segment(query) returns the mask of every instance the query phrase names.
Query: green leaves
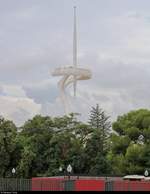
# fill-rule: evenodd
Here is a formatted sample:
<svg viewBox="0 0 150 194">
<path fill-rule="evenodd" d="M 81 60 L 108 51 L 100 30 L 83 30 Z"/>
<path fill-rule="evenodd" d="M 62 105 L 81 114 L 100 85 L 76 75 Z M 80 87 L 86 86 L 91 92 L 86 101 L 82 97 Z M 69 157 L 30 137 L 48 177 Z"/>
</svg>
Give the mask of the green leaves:
<svg viewBox="0 0 150 194">
<path fill-rule="evenodd" d="M 62 176 L 65 172 L 68 165 L 70 163 L 73 169 L 73 173 L 78 174 L 97 175 L 111 174 L 116 175 L 133 174 L 142 174 L 145 169 L 149 169 L 150 163 L 150 110 L 142 109 L 136 111 L 132 111 L 117 118 L 117 119 L 113 124 L 111 130 L 111 124 L 107 115 L 97 104 L 96 107 L 92 107 L 88 124 L 77 120 L 78 114 L 72 113 L 68 116 L 56 117 L 52 118 L 48 116 L 37 115 L 31 119 L 25 122 L 25 124 L 21 127 L 21 131 L 19 132 L 13 122 L 0 117 L 0 170 L 0 177 L 12 177 L 11 169 L 16 168 L 16 177 L 21 177 L 28 178 L 38 176 L 53 176 L 60 175 L 59 169 L 60 165 L 63 169 Z"/>
<path fill-rule="evenodd" d="M 106 155 L 108 148 L 108 136 L 109 138 L 111 124 L 110 123 L 109 118 L 103 110 L 99 108 L 99 106 L 97 103 L 96 107 L 92 107 L 90 116 L 89 120 L 89 124 L 92 130 L 90 134 L 90 137 L 87 142 L 85 148 L 85 152 L 88 153 L 86 157 L 86 163 L 85 163 L 88 168 L 87 169 L 87 173 L 94 175 L 100 175 L 104 174 L 108 172 L 108 168 L 110 170 L 107 158 L 106 159 Z"/>
<path fill-rule="evenodd" d="M 139 137 L 141 134 L 141 130 L 135 127 L 132 127 L 125 129 L 125 134 L 131 139 L 129 140 L 137 141 Z"/>
<path fill-rule="evenodd" d="M 19 173 L 18 173 L 20 177 L 30 178 L 28 177 L 32 176 L 32 165 L 33 161 L 36 156 L 36 153 L 35 153 L 30 149 L 31 148 L 26 146 L 23 151 L 22 154 L 22 156 L 18 167 L 17 168 L 17 169 Z"/>
<path fill-rule="evenodd" d="M 126 149 L 127 149 L 130 143 L 131 139 L 127 136 L 122 136 L 112 135 L 111 140 L 113 142 L 112 145 L 111 150 L 112 148 L 113 153 L 118 154 L 124 154 L 126 153 Z"/>
<path fill-rule="evenodd" d="M 17 130 L 13 122 L 11 121 L 5 120 L 5 119 L 1 117 L 0 120 L 0 159 L 1 157 L 0 164 L 0 170 L 1 168 L 0 175 L 2 177 L 11 176 L 11 169 L 16 166 L 12 166 L 12 165 L 16 165 L 17 161 L 15 161 L 15 155 L 17 151 L 16 147 L 17 147 L 15 140 L 17 134 Z"/>
<path fill-rule="evenodd" d="M 143 173 L 145 167 L 146 168 L 150 164 L 149 159 L 146 155 L 150 156 L 149 155 L 150 151 L 149 147 L 150 139 L 150 111 L 145 109 L 141 109 L 136 111 L 132 111 L 128 113 L 118 117 L 116 122 L 113 123 L 113 130 L 118 133 L 116 134 L 118 135 L 112 135 L 111 140 L 111 150 L 114 157 L 115 158 L 109 157 L 109 161 L 113 161 L 113 168 L 114 170 L 118 169 L 118 162 L 120 166 L 119 168 L 121 173 L 125 173 L 132 174 L 132 173 L 139 174 Z M 122 160 L 118 161 L 118 157 L 124 158 L 124 160 Z M 122 167 L 124 166 L 125 168 Z"/>
<path fill-rule="evenodd" d="M 90 115 L 89 122 L 90 126 L 92 126 L 92 128 L 99 129 L 105 129 L 105 133 L 107 130 L 107 134 L 109 132 L 111 125 L 110 121 L 109 120 L 109 116 L 106 115 L 105 110 L 104 112 L 101 108 L 100 109 L 98 104 L 97 103 L 96 107 L 92 107 Z"/>
<path fill-rule="evenodd" d="M 127 148 L 126 155 L 126 159 L 130 162 L 135 162 L 135 163 L 141 160 L 143 155 L 142 154 L 144 150 L 144 146 L 143 146 L 136 144 L 132 144 Z"/>
</svg>

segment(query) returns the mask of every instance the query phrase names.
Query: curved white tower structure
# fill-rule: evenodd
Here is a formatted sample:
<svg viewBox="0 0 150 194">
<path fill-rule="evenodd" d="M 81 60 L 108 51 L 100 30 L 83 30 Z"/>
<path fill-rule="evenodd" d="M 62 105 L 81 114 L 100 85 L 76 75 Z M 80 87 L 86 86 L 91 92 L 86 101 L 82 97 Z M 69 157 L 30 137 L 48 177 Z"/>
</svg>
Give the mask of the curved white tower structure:
<svg viewBox="0 0 150 194">
<path fill-rule="evenodd" d="M 60 96 L 64 105 L 65 112 L 66 116 L 69 112 L 69 108 L 68 101 L 66 94 L 65 89 L 69 84 L 73 84 L 74 91 L 74 95 L 76 98 L 76 94 L 77 80 L 85 80 L 90 79 L 92 75 L 91 71 L 87 69 L 79 68 L 77 66 L 77 38 L 76 21 L 76 7 L 74 7 L 74 24 L 73 41 L 73 65 L 71 66 L 66 67 L 62 68 L 57 68 L 53 71 L 52 75 L 55 76 L 62 76 L 62 79 L 58 82 L 58 86 L 60 90 Z"/>
</svg>

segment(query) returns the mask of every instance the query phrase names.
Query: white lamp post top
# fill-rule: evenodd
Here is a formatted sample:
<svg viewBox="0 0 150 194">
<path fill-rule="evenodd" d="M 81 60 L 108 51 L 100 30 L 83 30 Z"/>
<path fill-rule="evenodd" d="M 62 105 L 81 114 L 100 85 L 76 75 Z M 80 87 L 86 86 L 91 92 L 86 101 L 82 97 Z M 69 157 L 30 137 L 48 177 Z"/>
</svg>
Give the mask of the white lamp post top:
<svg viewBox="0 0 150 194">
<path fill-rule="evenodd" d="M 69 164 L 67 168 L 67 172 L 71 173 L 72 171 L 72 166 Z"/>
<path fill-rule="evenodd" d="M 15 174 L 16 171 L 14 167 L 12 170 L 13 175 L 14 174 Z"/>
<path fill-rule="evenodd" d="M 137 138 L 141 141 L 145 138 L 143 137 L 145 136 L 141 135 Z"/>
<path fill-rule="evenodd" d="M 147 176 L 149 175 L 148 170 L 145 170 L 144 175 Z"/>
<path fill-rule="evenodd" d="M 63 170 L 61 166 L 60 165 L 59 170 L 61 172 Z"/>
</svg>

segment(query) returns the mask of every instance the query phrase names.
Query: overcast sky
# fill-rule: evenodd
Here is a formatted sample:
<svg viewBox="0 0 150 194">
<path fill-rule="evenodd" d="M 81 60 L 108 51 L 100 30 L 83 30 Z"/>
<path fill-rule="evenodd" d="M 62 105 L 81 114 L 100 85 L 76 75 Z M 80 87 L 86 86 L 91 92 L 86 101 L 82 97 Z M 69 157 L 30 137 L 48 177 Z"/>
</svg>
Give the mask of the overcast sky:
<svg viewBox="0 0 150 194">
<path fill-rule="evenodd" d="M 92 80 L 82 81 L 77 83 L 77 99 L 72 99 L 73 90 L 71 86 L 67 90 L 71 105 L 70 111 L 81 113 L 80 119 L 87 120 L 90 108 L 98 103 L 114 121 L 118 115 L 120 115 L 134 109 L 145 108 L 150 108 L 150 92 L 149 88 L 150 78 L 150 0 L 49 0 L 0 0 L 0 114 L 6 118 L 14 121 L 19 127 L 23 124 L 25 120 L 29 119 L 38 114 L 54 116 L 63 115 L 64 110 L 59 97 L 59 92 L 57 84 L 61 77 L 51 77 L 52 70 L 59 66 L 72 65 L 73 12 L 73 5 L 77 6 L 78 55 L 78 65 L 92 70 Z"/>
</svg>

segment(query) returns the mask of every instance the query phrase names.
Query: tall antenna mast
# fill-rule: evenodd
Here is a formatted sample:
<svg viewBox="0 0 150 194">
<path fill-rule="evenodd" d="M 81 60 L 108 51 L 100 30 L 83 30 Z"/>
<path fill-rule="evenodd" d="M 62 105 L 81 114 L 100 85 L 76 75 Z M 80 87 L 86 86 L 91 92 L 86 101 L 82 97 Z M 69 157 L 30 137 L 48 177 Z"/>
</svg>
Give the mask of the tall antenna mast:
<svg viewBox="0 0 150 194">
<path fill-rule="evenodd" d="M 77 65 L 77 35 L 76 20 L 76 6 L 74 6 L 74 25 L 73 40 L 73 64 L 75 68 Z"/>
<path fill-rule="evenodd" d="M 76 6 L 74 6 L 74 24 L 73 39 L 73 66 L 76 67 L 77 67 L 77 35 L 76 20 Z M 73 82 L 74 90 L 74 97 L 76 97 L 76 92 L 77 82 L 76 75 L 74 75 L 74 84 Z"/>
<path fill-rule="evenodd" d="M 72 56 L 73 63 L 71 66 L 65 67 L 56 68 L 52 74 L 54 76 L 60 76 L 62 77 L 58 83 L 58 86 L 60 91 L 60 95 L 62 102 L 64 106 L 65 114 L 68 115 L 69 113 L 69 99 L 67 98 L 65 90 L 67 86 L 71 84 L 71 87 L 73 84 L 74 93 L 74 97 L 76 97 L 76 93 L 77 81 L 86 80 L 91 79 L 92 74 L 90 70 L 88 69 L 81 68 L 77 67 L 78 63 L 77 58 L 77 38 L 76 15 L 76 6 L 74 6 L 73 17 L 73 28 L 72 32 L 73 38 L 72 44 L 73 43 L 72 47 L 73 53 L 73 58 Z"/>
</svg>

